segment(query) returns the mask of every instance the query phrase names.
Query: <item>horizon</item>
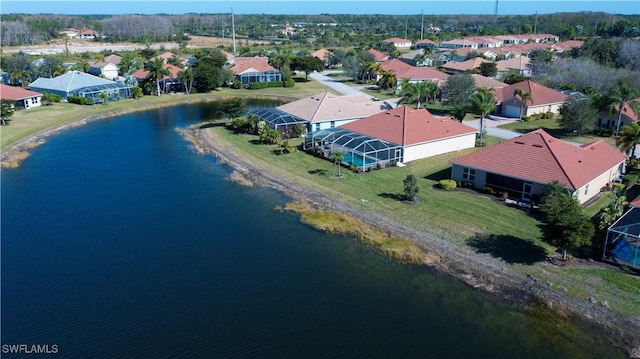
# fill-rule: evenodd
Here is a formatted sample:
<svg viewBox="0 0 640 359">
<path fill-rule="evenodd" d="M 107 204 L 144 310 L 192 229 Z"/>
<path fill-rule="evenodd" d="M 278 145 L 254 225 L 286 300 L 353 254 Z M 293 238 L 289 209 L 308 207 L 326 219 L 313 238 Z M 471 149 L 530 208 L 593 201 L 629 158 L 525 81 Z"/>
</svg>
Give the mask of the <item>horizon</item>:
<svg viewBox="0 0 640 359">
<path fill-rule="evenodd" d="M 331 15 L 421 15 L 494 15 L 496 11 L 499 16 L 587 12 L 604 13 L 614 15 L 640 15 L 640 1 L 622 0 L 615 1 L 589 0 L 542 1 L 532 2 L 517 0 L 470 0 L 428 1 L 407 0 L 394 2 L 387 0 L 351 0 L 347 1 L 329 0 L 322 1 L 318 0 L 301 1 L 285 0 L 276 1 L 260 0 L 192 0 L 183 2 L 171 0 L 113 0 L 103 3 L 102 11 L 96 11 L 96 2 L 77 0 L 58 1 L 54 0 L 26 0 L 18 1 L 8 0 L 1 3 L 0 13 L 5 14 L 76 15 L 119 15 L 132 14 L 155 15 L 210 14 L 232 13 L 242 15 Z"/>
</svg>

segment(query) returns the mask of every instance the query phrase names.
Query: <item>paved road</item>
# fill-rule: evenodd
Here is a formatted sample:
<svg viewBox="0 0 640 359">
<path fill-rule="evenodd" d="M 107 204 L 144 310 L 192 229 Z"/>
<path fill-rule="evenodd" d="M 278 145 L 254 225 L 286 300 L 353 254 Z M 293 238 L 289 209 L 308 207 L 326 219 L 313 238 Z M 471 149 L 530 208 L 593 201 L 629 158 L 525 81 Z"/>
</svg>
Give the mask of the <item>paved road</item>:
<svg viewBox="0 0 640 359">
<path fill-rule="evenodd" d="M 309 73 L 309 77 L 316 81 L 321 83 L 326 86 L 343 95 L 347 95 L 360 94 L 373 99 L 373 96 L 354 87 L 346 84 L 331 77 L 327 76 L 327 74 L 340 72 L 342 71 L 326 71 L 322 73 L 314 72 L 310 74 Z M 392 99 L 383 100 L 387 103 L 393 108 L 397 107 L 397 104 L 400 98 L 396 98 Z"/>
</svg>

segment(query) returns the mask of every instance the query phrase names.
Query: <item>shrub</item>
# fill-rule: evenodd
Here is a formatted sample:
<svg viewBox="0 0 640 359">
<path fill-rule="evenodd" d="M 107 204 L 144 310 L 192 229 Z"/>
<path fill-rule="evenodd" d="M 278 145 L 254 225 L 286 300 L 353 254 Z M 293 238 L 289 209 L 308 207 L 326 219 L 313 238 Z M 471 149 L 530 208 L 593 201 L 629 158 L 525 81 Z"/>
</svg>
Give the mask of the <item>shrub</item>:
<svg viewBox="0 0 640 359">
<path fill-rule="evenodd" d="M 239 89 L 242 88 L 242 84 L 240 80 L 236 79 L 235 79 L 231 86 L 231 88 L 235 89 Z"/>
<path fill-rule="evenodd" d="M 449 191 L 455 188 L 456 188 L 456 182 L 453 180 L 448 179 L 444 179 L 439 181 L 439 184 L 442 189 Z"/>
<path fill-rule="evenodd" d="M 621 189 L 625 187 L 626 186 L 622 183 L 614 182 L 610 185 L 612 185 L 612 188 L 617 188 Z"/>
<path fill-rule="evenodd" d="M 284 83 L 284 87 L 287 88 L 291 88 L 295 86 L 295 80 L 291 79 L 289 80 L 285 80 Z"/>
<path fill-rule="evenodd" d="M 483 188 L 483 192 L 490 195 L 494 195 L 495 191 L 492 187 L 486 186 Z"/>
<path fill-rule="evenodd" d="M 636 168 L 640 167 L 640 159 L 633 157 L 635 158 L 629 158 L 627 161 L 627 168 L 634 169 L 638 169 Z"/>
<path fill-rule="evenodd" d="M 554 115 L 552 112 L 549 111 L 544 113 L 543 112 L 542 119 L 551 119 L 555 116 Z"/>
<path fill-rule="evenodd" d="M 533 121 L 535 119 L 531 116 L 522 116 L 522 121 L 527 122 Z"/>
<path fill-rule="evenodd" d="M 622 183 L 626 186 L 628 187 L 634 185 L 638 180 L 640 178 L 640 174 L 636 173 L 627 173 L 629 174 L 624 175 L 622 179 Z"/>
<path fill-rule="evenodd" d="M 250 83 L 249 85 L 249 89 L 261 89 L 275 87 L 283 87 L 283 82 L 279 81 L 274 81 L 276 82 L 258 82 Z"/>
</svg>

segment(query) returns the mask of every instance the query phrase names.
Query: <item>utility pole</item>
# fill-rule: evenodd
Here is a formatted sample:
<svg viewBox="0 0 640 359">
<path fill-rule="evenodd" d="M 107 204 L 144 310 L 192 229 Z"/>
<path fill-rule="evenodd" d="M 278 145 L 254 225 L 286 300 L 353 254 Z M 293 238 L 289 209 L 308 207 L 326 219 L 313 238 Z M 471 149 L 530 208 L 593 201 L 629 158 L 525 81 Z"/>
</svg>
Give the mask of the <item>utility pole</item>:
<svg viewBox="0 0 640 359">
<path fill-rule="evenodd" d="M 232 32 L 233 50 L 233 54 L 235 57 L 236 53 L 236 48 L 235 31 L 235 27 L 233 10 L 231 7 L 232 26 Z"/>
<path fill-rule="evenodd" d="M 495 4 L 494 15 L 496 16 L 498 15 L 499 5 L 499 0 L 496 0 Z"/>
<path fill-rule="evenodd" d="M 537 34 L 537 24 L 538 16 L 538 12 L 536 11 L 535 15 L 534 30 L 533 35 Z"/>
<path fill-rule="evenodd" d="M 422 9 L 421 14 L 421 26 L 420 39 L 422 42 L 423 38 L 424 22 L 424 14 Z"/>
<path fill-rule="evenodd" d="M 405 31 L 404 38 L 406 39 L 408 35 L 407 36 L 408 26 L 408 19 L 405 19 Z"/>
</svg>

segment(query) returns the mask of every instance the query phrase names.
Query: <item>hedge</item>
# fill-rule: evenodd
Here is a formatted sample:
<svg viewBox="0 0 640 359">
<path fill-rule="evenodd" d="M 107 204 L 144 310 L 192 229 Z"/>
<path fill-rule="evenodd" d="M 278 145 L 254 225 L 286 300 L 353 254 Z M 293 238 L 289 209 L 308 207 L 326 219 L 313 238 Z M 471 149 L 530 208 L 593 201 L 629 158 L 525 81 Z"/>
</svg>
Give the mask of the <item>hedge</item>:
<svg viewBox="0 0 640 359">
<path fill-rule="evenodd" d="M 258 82 L 250 83 L 249 85 L 249 89 L 261 89 L 275 87 L 283 87 L 283 82 L 281 81 L 277 81 L 273 82 Z"/>
</svg>

